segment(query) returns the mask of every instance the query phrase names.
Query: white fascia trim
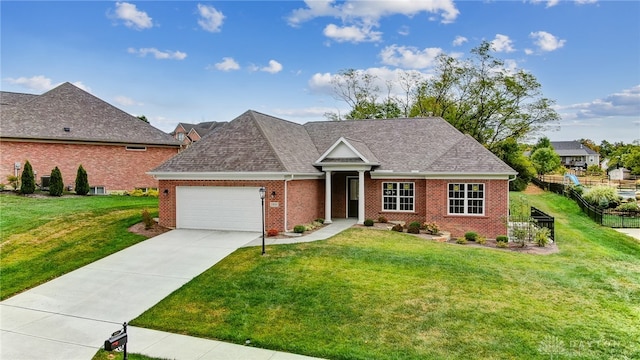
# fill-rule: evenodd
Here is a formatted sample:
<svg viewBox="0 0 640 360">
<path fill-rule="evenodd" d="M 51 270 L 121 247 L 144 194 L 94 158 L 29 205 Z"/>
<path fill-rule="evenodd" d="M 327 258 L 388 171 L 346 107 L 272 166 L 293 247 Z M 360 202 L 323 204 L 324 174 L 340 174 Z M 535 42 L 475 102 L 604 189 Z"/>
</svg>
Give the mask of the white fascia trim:
<svg viewBox="0 0 640 360">
<path fill-rule="evenodd" d="M 373 165 L 371 164 L 365 164 L 343 163 L 333 163 L 329 164 L 314 164 L 317 166 L 321 166 L 323 171 L 370 171 Z"/>
<path fill-rule="evenodd" d="M 265 172 L 249 172 L 245 173 L 233 172 L 182 172 L 178 173 L 172 172 L 148 172 L 148 174 L 159 180 L 278 180 L 293 179 L 317 179 L 324 178 L 324 173 L 287 173 Z"/>
<path fill-rule="evenodd" d="M 490 180 L 509 180 L 514 174 L 509 173 L 501 174 L 471 173 L 442 173 L 414 172 L 410 173 L 402 172 L 403 173 L 387 171 L 384 172 L 372 171 L 370 174 L 372 179 L 467 179 Z"/>
<path fill-rule="evenodd" d="M 354 146 L 347 141 L 344 137 L 340 137 L 327 151 L 324 152 L 316 162 L 316 164 L 318 164 L 322 162 L 340 143 L 344 143 L 347 147 L 365 163 L 370 164 L 369 160 L 364 157 L 360 152 L 356 150 Z"/>
</svg>

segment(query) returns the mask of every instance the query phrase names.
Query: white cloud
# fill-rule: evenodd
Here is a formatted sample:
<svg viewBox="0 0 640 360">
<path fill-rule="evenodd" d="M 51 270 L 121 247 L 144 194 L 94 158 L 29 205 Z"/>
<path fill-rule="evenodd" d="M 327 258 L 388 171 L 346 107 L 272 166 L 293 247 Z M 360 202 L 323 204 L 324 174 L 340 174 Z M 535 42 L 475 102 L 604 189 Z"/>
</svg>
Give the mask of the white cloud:
<svg viewBox="0 0 640 360">
<path fill-rule="evenodd" d="M 11 84 L 18 85 L 22 86 L 28 89 L 42 92 L 50 90 L 54 87 L 50 79 L 42 75 L 40 75 L 27 78 L 28 77 L 11 78 L 7 78 L 4 80 Z"/>
<path fill-rule="evenodd" d="M 224 71 L 228 71 L 239 70 L 240 68 L 239 64 L 231 57 L 224 57 L 222 61 L 213 65 L 218 70 Z"/>
<path fill-rule="evenodd" d="M 410 30 L 409 27 L 405 26 L 403 26 L 398 30 L 398 34 L 404 36 L 408 36 L 410 34 Z"/>
<path fill-rule="evenodd" d="M 598 2 L 598 0 L 575 0 L 575 3 L 578 5 L 594 4 Z"/>
<path fill-rule="evenodd" d="M 567 120 L 580 119 L 605 118 L 612 117 L 623 117 L 640 118 L 640 85 L 614 93 L 603 98 L 594 100 L 589 102 L 574 104 L 566 106 L 558 106 L 556 110 L 562 114 L 563 119 Z"/>
<path fill-rule="evenodd" d="M 283 66 L 278 62 L 274 60 L 270 60 L 269 63 L 269 65 L 265 67 L 263 67 L 259 70 L 273 74 L 280 72 L 283 68 Z"/>
<path fill-rule="evenodd" d="M 13 78 L 5 78 L 4 80 L 11 84 L 18 85 L 30 90 L 35 91 L 41 92 L 45 92 L 54 88 L 62 84 L 63 83 L 52 83 L 52 80 L 42 75 L 34 76 L 29 78 L 25 77 Z M 72 82 L 73 85 L 87 92 L 91 92 L 91 89 L 85 85 L 81 81 Z"/>
<path fill-rule="evenodd" d="M 119 96 L 115 96 L 114 101 L 117 104 L 123 106 L 138 106 L 143 105 L 142 103 L 135 101 L 135 100 L 128 97 L 121 95 L 117 95 Z"/>
<path fill-rule="evenodd" d="M 169 50 L 165 51 L 161 51 L 155 48 L 139 48 L 141 49 L 128 48 L 128 52 L 132 54 L 136 54 L 142 57 L 146 57 L 147 54 L 152 54 L 156 59 L 165 60 L 163 59 L 178 60 L 183 60 L 187 57 L 186 53 L 178 51 L 171 51 Z"/>
<path fill-rule="evenodd" d="M 397 45 L 391 45 L 384 48 L 379 55 L 381 58 L 383 64 L 406 68 L 417 69 L 423 69 L 432 66 L 437 56 L 444 52 L 439 48 L 427 48 L 420 50 L 414 47 L 401 46 Z"/>
<path fill-rule="evenodd" d="M 144 12 L 137 9 L 136 5 L 124 2 L 116 2 L 116 18 L 124 21 L 124 24 L 128 27 L 133 28 L 139 30 L 150 28 L 153 26 L 152 19 Z"/>
<path fill-rule="evenodd" d="M 362 42 L 375 42 L 381 40 L 381 32 L 374 31 L 369 27 L 347 26 L 341 27 L 334 24 L 330 24 L 325 27 L 323 33 L 324 35 L 338 42 L 351 42 L 355 43 Z"/>
<path fill-rule="evenodd" d="M 292 26 L 299 26 L 304 22 L 321 17 L 330 17 L 342 20 L 342 26 L 331 24 L 324 29 L 324 34 L 334 40 L 355 42 L 364 41 L 379 41 L 382 33 L 371 29 L 379 27 L 379 20 L 384 17 L 396 15 L 403 15 L 411 17 L 423 12 L 439 15 L 442 23 L 451 23 L 456 19 L 459 13 L 452 0 L 419 1 L 401 0 L 388 0 L 372 1 L 350 0 L 338 3 L 333 0 L 305 0 L 306 7 L 293 10 L 288 19 L 288 23 Z"/>
<path fill-rule="evenodd" d="M 380 91 L 379 96 L 384 97 L 388 95 L 393 96 L 403 96 L 404 91 L 401 85 L 401 79 L 406 76 L 414 77 L 416 83 L 422 80 L 426 80 L 430 75 L 426 73 L 414 70 L 390 69 L 386 67 L 376 67 L 363 70 L 355 70 L 368 75 L 374 78 L 373 86 L 377 86 Z M 321 94 L 334 95 L 333 82 L 339 80 L 340 74 L 322 73 L 316 73 L 308 80 L 308 87 L 311 92 Z M 387 92 L 389 84 L 391 87 L 390 93 Z"/>
<path fill-rule="evenodd" d="M 538 46 L 541 51 L 548 52 L 556 50 L 563 47 L 567 40 L 562 40 L 551 34 L 547 32 L 543 31 L 539 31 L 530 33 L 530 38 L 534 39 L 534 44 Z"/>
<path fill-rule="evenodd" d="M 464 43 L 468 42 L 468 40 L 466 37 L 462 36 L 456 36 L 456 37 L 452 43 L 453 46 L 459 46 L 463 44 Z"/>
<path fill-rule="evenodd" d="M 513 47 L 513 42 L 508 36 L 500 34 L 496 34 L 495 38 L 491 41 L 491 45 L 493 49 L 497 52 L 512 52 L 516 50 Z"/>
<path fill-rule="evenodd" d="M 222 12 L 218 11 L 212 6 L 197 4 L 198 12 L 201 18 L 198 20 L 198 24 L 205 30 L 211 32 L 220 32 L 225 17 Z"/>
</svg>

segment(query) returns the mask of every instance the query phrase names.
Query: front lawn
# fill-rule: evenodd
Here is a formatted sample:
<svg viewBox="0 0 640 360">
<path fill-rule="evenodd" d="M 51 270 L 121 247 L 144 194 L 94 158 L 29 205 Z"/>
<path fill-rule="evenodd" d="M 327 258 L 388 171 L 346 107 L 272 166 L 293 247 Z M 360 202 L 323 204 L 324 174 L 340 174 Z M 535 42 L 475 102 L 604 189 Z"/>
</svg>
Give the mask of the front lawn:
<svg viewBox="0 0 640 360">
<path fill-rule="evenodd" d="M 127 231 L 128 227 L 141 221 L 142 209 L 148 209 L 153 215 L 157 214 L 158 199 L 149 197 L 104 196 L 72 197 L 47 197 L 39 198 L 2 194 L 0 198 L 0 266 L 1 278 L 0 299 L 5 299 L 21 291 L 30 288 L 78 268 L 141 241 L 146 238 Z"/>
<path fill-rule="evenodd" d="M 572 201 L 553 194 L 525 197 L 531 204 L 556 216 L 556 231 L 561 251 L 557 254 L 540 256 L 500 250 L 426 241 L 406 234 L 359 228 L 352 228 L 326 241 L 268 247 L 264 258 L 256 247 L 240 249 L 183 287 L 135 320 L 132 325 L 244 344 L 248 338 L 254 346 L 332 359 L 448 359 L 479 358 L 485 359 L 614 358 L 640 358 L 640 243 L 615 231 L 593 224 Z"/>
</svg>

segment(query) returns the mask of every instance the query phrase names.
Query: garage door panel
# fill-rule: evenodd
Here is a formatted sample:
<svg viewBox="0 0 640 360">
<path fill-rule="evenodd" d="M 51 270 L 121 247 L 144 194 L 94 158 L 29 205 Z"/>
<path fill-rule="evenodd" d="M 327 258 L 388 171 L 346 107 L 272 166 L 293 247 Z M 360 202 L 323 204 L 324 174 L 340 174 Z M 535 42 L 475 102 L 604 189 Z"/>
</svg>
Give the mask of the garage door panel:
<svg viewBox="0 0 640 360">
<path fill-rule="evenodd" d="M 176 228 L 229 230 L 242 231 L 261 231 L 262 225 L 262 215 L 261 202 L 257 187 L 202 187 L 180 186 L 176 188 Z"/>
</svg>

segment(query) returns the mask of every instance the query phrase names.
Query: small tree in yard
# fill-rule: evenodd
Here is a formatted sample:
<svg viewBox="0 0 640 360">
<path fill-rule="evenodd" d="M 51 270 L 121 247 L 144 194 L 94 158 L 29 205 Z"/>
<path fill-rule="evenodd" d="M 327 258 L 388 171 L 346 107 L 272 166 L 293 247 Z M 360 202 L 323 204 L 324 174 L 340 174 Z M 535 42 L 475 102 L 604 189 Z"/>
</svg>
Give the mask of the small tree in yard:
<svg viewBox="0 0 640 360">
<path fill-rule="evenodd" d="M 58 167 L 56 166 L 52 171 L 50 177 L 50 181 L 49 192 L 51 196 L 62 196 L 64 188 L 64 185 L 61 173 Z"/>
<path fill-rule="evenodd" d="M 534 151 L 531 155 L 531 160 L 539 175 L 544 175 L 552 172 L 560 166 L 561 162 L 560 156 L 551 148 L 545 147 L 547 148 L 540 148 Z"/>
<path fill-rule="evenodd" d="M 35 178 L 33 170 L 31 165 L 28 160 L 25 163 L 21 178 L 21 186 L 20 190 L 22 194 L 33 194 L 35 191 Z"/>
<path fill-rule="evenodd" d="M 77 174 L 75 182 L 75 190 L 77 195 L 86 195 L 88 194 L 90 189 L 86 170 L 84 169 L 82 165 L 80 165 L 77 171 Z"/>
</svg>

